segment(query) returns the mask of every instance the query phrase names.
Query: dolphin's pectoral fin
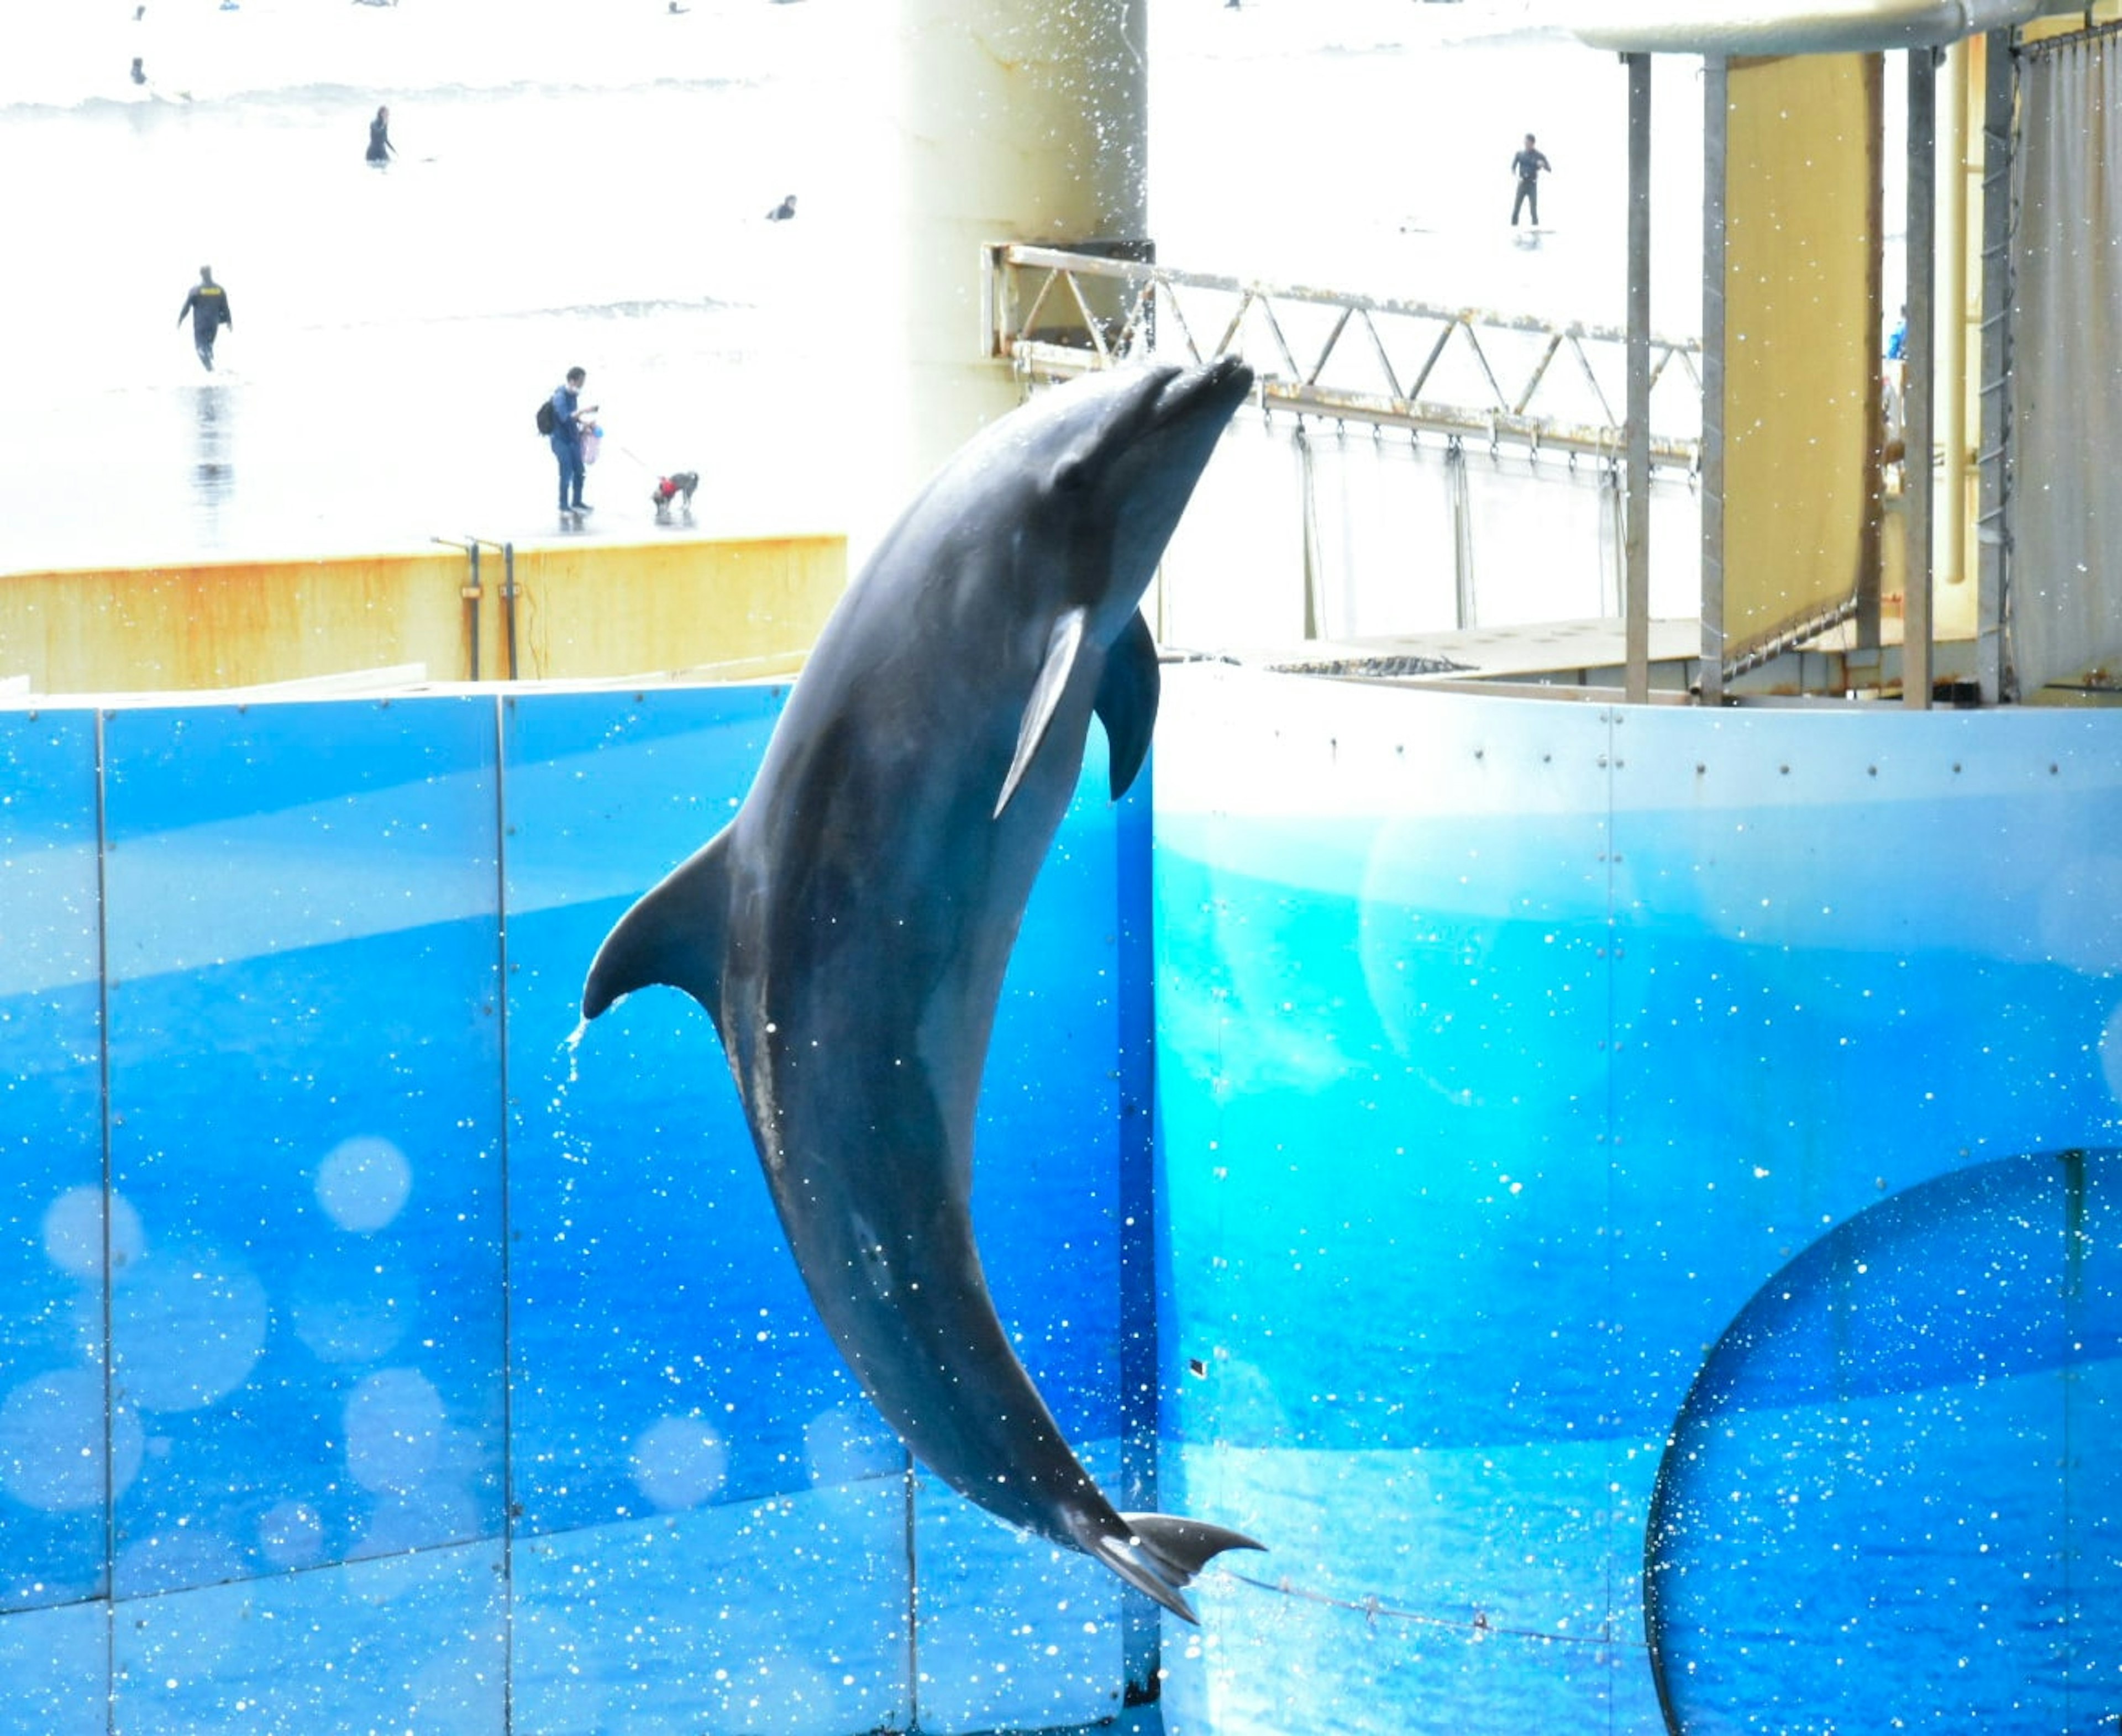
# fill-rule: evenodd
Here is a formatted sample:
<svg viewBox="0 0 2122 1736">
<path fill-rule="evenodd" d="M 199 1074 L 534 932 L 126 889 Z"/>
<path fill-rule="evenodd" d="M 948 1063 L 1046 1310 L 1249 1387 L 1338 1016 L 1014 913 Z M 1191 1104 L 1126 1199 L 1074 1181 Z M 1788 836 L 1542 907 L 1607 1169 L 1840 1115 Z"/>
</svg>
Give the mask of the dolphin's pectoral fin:
<svg viewBox="0 0 2122 1736">
<path fill-rule="evenodd" d="M 1260 1549 L 1264 1546 L 1235 1530 L 1189 1519 L 1150 1513 L 1124 1513 L 1119 1515 L 1130 1535 L 1099 1538 L 1096 1554 L 1124 1580 L 1186 1621 L 1198 1623 L 1198 1617 L 1180 1591 L 1213 1556 L 1232 1548 Z"/>
<path fill-rule="evenodd" d="M 615 926 L 599 949 L 586 982 L 582 999 L 582 1016 L 592 1020 L 619 998 L 643 987 L 659 983 L 682 989 L 699 1002 L 720 1028 L 720 985 L 729 896 L 725 860 L 727 832 L 717 836 L 639 899 Z"/>
<path fill-rule="evenodd" d="M 1117 800 L 1132 784 L 1147 756 L 1159 702 L 1160 676 L 1156 646 L 1147 622 L 1138 610 L 1110 651 L 1094 706 L 1108 737 L 1110 794 Z"/>
<path fill-rule="evenodd" d="M 1045 657 L 1022 715 L 1014 757 L 993 813 L 997 818 L 1003 812 L 1043 740 L 1066 688 L 1083 639 L 1086 614 L 1080 608 L 1064 614 L 1055 623 L 1049 637 Z"/>
</svg>

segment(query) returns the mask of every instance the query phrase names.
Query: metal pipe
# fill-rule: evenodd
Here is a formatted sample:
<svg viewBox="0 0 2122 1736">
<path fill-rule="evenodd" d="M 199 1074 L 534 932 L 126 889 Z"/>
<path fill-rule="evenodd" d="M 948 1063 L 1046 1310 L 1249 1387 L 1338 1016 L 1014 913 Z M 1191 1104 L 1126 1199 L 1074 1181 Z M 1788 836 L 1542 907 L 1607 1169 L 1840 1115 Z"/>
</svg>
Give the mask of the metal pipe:
<svg viewBox="0 0 2122 1736">
<path fill-rule="evenodd" d="M 460 593 L 465 600 L 469 656 L 469 678 L 474 684 L 480 680 L 479 602 L 481 597 L 479 547 L 476 539 L 468 539 L 470 576 L 468 584 L 461 588 Z"/>
<path fill-rule="evenodd" d="M 1629 703 L 1648 703 L 1649 690 L 1649 442 L 1651 59 L 1647 54 L 1626 56 L 1629 77 L 1629 254 L 1626 432 L 1627 498 L 1624 605 L 1625 698 Z"/>
<path fill-rule="evenodd" d="M 2008 446 L 2011 417 L 2010 271 L 2012 130 L 2017 72 L 2010 31 L 2003 30 L 1985 39 L 1983 195 L 1982 313 L 1980 367 L 1975 678 L 1983 704 L 1999 704 L 2004 688 L 2003 597 L 2008 578 Z"/>
<path fill-rule="evenodd" d="M 1724 428 L 1727 246 L 1726 198 L 1728 158 L 1728 61 L 1720 55 L 1705 60 L 1704 129 L 1704 161 L 1703 353 L 1700 537 L 1700 695 L 1704 704 L 1718 705 L 1723 702 L 1726 656 L 1724 544 L 1725 522 L 1725 446 Z"/>
<path fill-rule="evenodd" d="M 1456 627 L 1462 631 L 1479 625 L 1478 598 L 1475 586 L 1470 494 L 1463 444 L 1455 437 L 1447 443 L 1445 464 L 1447 494 L 1452 513 L 1454 548 Z"/>
<path fill-rule="evenodd" d="M 514 569 L 512 541 L 502 544 L 504 567 L 502 596 L 507 642 L 507 678 L 512 682 L 519 678 L 519 670 L 516 598 L 517 595 Z"/>
<path fill-rule="evenodd" d="M 1965 40 L 1951 44 L 1944 54 L 1945 104 L 1938 147 L 1939 173 L 1946 178 L 1938 208 L 1937 245 L 1942 274 L 1938 301 L 1944 317 L 1938 334 L 1937 430 L 1942 450 L 1937 558 L 1937 576 L 1942 584 L 1956 586 L 1965 582 L 1969 457 L 1966 430 L 1967 310 L 1968 272 L 1966 240 L 1970 173 L 1968 122 L 1969 55 Z"/>
<path fill-rule="evenodd" d="M 1911 709 L 1928 709 L 1931 700 L 1933 623 L 1932 614 L 1935 341 L 1936 191 L 1936 52 L 1919 47 L 1908 51 L 1906 236 L 1908 298 L 1903 503 L 1905 555 L 1903 614 L 1903 702 Z"/>
</svg>

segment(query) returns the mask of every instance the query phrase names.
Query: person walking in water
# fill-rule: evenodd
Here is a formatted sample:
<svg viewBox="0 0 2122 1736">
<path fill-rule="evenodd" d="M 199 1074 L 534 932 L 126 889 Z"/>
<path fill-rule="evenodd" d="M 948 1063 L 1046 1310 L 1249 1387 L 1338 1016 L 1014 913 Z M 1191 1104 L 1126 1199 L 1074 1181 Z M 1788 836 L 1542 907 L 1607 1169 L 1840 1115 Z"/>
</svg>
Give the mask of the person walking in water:
<svg viewBox="0 0 2122 1736">
<path fill-rule="evenodd" d="M 1525 134 L 1523 148 L 1513 156 L 1511 165 L 1517 177 L 1517 190 L 1510 218 L 1512 226 L 1517 227 L 1521 208 L 1529 206 L 1531 227 L 1539 227 L 1537 177 L 1543 171 L 1552 172 L 1549 161 L 1537 149 L 1534 133 Z"/>
<path fill-rule="evenodd" d="M 210 372 L 213 367 L 213 345 L 221 326 L 232 327 L 232 317 L 225 289 L 214 282 L 210 266 L 200 268 L 200 282 L 191 290 L 179 313 L 180 325 L 188 313 L 193 320 L 195 348 L 203 366 Z"/>
<path fill-rule="evenodd" d="M 586 371 L 579 366 L 568 369 L 563 384 L 551 394 L 552 422 L 549 441 L 559 467 L 559 507 L 562 516 L 578 519 L 593 510 L 582 500 L 585 474 L 580 417 L 595 414 L 596 406 L 581 407 L 580 394 L 586 380 Z"/>
<path fill-rule="evenodd" d="M 388 136 L 389 111 L 387 106 L 380 106 L 370 125 L 366 160 L 370 165 L 384 167 L 395 152 Z"/>
</svg>

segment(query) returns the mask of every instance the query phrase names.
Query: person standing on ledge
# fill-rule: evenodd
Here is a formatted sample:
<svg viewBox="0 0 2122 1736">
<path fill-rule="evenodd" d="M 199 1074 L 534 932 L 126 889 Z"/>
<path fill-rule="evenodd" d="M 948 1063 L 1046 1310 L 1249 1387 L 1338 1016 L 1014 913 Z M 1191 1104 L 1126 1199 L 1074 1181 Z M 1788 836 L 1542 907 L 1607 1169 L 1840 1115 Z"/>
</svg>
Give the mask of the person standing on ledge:
<svg viewBox="0 0 2122 1736">
<path fill-rule="evenodd" d="M 224 325 L 232 329 L 232 316 L 225 290 L 214 282 L 210 266 L 200 268 L 200 282 L 190 291 L 180 310 L 178 323 L 181 324 L 188 313 L 193 320 L 195 348 L 203 367 L 211 371 L 213 366 L 213 348 L 219 329 Z"/>
<path fill-rule="evenodd" d="M 1511 213 L 1511 226 L 1517 226 L 1520 208 L 1529 205 L 1531 227 L 1539 227 L 1537 177 L 1543 171 L 1551 172 L 1550 162 L 1536 147 L 1535 135 L 1530 133 L 1524 136 L 1524 147 L 1512 158 L 1512 166 L 1517 178 L 1517 191 Z"/>
<path fill-rule="evenodd" d="M 395 153 L 388 137 L 389 110 L 387 106 L 380 106 L 370 125 L 366 160 L 369 164 L 379 167 L 386 166 L 390 156 Z"/>
<path fill-rule="evenodd" d="M 592 509 L 582 500 L 585 474 L 580 417 L 594 414 L 596 406 L 581 407 L 579 393 L 586 381 L 586 371 L 579 366 L 568 369 L 563 382 L 551 396 L 552 424 L 549 440 L 559 468 L 559 506 L 561 516 L 578 520 Z"/>
</svg>

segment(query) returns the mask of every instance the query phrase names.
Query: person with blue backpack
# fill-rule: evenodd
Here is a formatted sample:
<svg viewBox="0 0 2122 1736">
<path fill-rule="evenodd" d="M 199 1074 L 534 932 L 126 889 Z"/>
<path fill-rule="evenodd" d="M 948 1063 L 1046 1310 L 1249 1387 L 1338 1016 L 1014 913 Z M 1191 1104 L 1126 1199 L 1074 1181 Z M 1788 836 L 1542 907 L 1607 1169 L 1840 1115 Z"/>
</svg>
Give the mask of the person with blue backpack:
<svg viewBox="0 0 2122 1736">
<path fill-rule="evenodd" d="M 579 366 L 568 370 L 563 382 L 538 410 L 536 422 L 540 432 L 547 435 L 559 467 L 559 506 L 561 516 L 578 520 L 593 509 L 582 500 L 585 467 L 582 442 L 582 418 L 595 415 L 597 407 L 580 405 L 580 393 L 587 376 Z"/>
</svg>

